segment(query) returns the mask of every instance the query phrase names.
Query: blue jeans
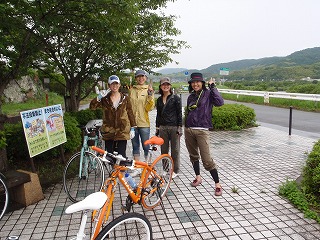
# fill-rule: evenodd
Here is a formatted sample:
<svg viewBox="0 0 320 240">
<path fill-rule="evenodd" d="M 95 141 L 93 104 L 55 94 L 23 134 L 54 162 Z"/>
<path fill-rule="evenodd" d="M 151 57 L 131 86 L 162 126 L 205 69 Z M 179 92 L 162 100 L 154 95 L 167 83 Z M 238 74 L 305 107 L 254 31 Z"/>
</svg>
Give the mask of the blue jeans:
<svg viewBox="0 0 320 240">
<path fill-rule="evenodd" d="M 146 159 L 148 155 L 149 145 L 144 145 L 143 143 L 150 138 L 150 128 L 148 127 L 137 127 L 139 128 L 135 128 L 135 137 L 130 141 L 132 141 L 133 155 L 135 157 L 140 157 L 140 140 L 141 138 L 142 147 L 144 151 L 144 155 L 145 159 Z"/>
</svg>

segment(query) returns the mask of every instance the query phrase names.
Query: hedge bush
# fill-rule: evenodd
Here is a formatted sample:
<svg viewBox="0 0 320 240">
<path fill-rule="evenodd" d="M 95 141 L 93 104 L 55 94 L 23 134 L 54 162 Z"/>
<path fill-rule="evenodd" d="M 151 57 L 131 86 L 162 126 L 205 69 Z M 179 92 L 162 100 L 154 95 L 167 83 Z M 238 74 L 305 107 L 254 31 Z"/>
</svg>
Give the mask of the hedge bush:
<svg viewBox="0 0 320 240">
<path fill-rule="evenodd" d="M 312 152 L 307 156 L 306 164 L 303 169 L 302 174 L 302 178 L 301 185 L 298 180 L 296 181 L 290 181 L 288 180 L 279 187 L 279 194 L 285 197 L 297 208 L 303 212 L 305 217 L 313 219 L 320 223 L 320 139 L 313 147 Z"/>
<path fill-rule="evenodd" d="M 92 110 L 88 109 L 84 109 L 86 110 L 77 111 L 79 112 L 73 112 L 69 114 L 74 117 L 75 117 L 79 125 L 83 126 L 87 124 L 90 120 L 97 119 L 102 119 L 102 114 L 103 114 L 101 109 Z"/>
<path fill-rule="evenodd" d="M 313 147 L 312 151 L 308 156 L 305 167 L 303 169 L 303 177 L 302 186 L 304 190 L 306 195 L 310 198 L 314 198 L 314 202 L 315 200 L 320 206 L 320 139 Z"/>
<path fill-rule="evenodd" d="M 212 115 L 213 129 L 216 130 L 239 130 L 251 127 L 257 126 L 256 123 L 256 115 L 253 109 L 247 106 L 240 104 L 226 104 L 220 107 L 214 107 L 212 111 Z"/>
</svg>

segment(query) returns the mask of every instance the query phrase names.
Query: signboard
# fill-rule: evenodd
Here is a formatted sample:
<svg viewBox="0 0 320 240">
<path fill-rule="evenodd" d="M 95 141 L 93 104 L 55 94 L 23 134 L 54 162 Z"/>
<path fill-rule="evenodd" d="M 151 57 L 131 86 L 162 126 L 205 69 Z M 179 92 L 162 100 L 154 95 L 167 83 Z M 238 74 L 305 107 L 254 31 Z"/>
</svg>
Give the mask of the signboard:
<svg viewBox="0 0 320 240">
<path fill-rule="evenodd" d="M 26 111 L 20 112 L 21 117 L 30 157 L 36 156 L 37 155 L 61 144 L 66 142 L 66 135 L 64 126 L 63 115 L 61 104 L 42 108 L 34 109 Z"/>
<path fill-rule="evenodd" d="M 187 70 L 184 74 L 186 75 L 184 76 L 189 76 L 187 75 L 189 74 Z"/>
<path fill-rule="evenodd" d="M 220 68 L 220 75 L 229 75 L 229 68 Z"/>
</svg>

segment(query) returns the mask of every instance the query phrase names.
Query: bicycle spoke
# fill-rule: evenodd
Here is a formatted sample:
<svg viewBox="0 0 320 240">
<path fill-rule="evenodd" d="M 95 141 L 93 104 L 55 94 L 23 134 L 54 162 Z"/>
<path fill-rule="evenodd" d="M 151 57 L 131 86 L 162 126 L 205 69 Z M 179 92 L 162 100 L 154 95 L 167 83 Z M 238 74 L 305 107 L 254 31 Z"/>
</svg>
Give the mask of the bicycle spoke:
<svg viewBox="0 0 320 240">
<path fill-rule="evenodd" d="M 64 183 L 64 188 L 70 200 L 74 202 L 80 201 L 90 194 L 96 192 L 100 190 L 104 180 L 104 169 L 99 159 L 93 154 L 89 152 L 84 152 L 82 160 L 82 165 L 80 165 L 81 160 L 81 152 L 78 152 L 70 158 L 65 168 L 63 177 Z M 81 176 L 79 176 L 79 169 L 81 166 Z"/>
<path fill-rule="evenodd" d="M 152 165 L 153 166 L 153 170 L 148 177 L 148 181 L 146 183 L 145 187 L 147 194 L 143 197 L 142 202 L 143 206 L 148 209 L 152 209 L 156 206 L 160 204 L 169 188 L 170 183 L 172 175 L 173 163 L 172 157 L 165 156 L 161 156 L 156 159 Z"/>
<path fill-rule="evenodd" d="M 118 240 L 123 240 L 121 239 L 130 240 L 142 239 L 147 240 L 152 239 L 152 230 L 151 225 L 148 219 L 144 216 L 140 214 L 136 213 L 127 213 L 110 222 L 107 226 L 103 228 L 103 229 L 96 239 L 99 240 L 103 239 Z"/>
</svg>

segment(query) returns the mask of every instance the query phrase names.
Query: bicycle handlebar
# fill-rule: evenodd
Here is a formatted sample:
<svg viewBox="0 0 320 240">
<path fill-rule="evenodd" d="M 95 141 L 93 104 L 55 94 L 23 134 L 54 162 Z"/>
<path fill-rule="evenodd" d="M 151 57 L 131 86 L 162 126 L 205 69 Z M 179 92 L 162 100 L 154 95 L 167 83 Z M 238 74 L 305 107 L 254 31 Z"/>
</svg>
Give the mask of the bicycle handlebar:
<svg viewBox="0 0 320 240">
<path fill-rule="evenodd" d="M 134 166 L 134 160 L 129 160 L 125 158 L 120 154 L 116 155 L 108 152 L 100 148 L 95 146 L 91 146 L 91 149 L 99 153 L 103 154 L 103 156 L 102 160 L 107 162 L 112 165 L 117 164 L 117 165 L 129 167 L 129 168 Z"/>
<path fill-rule="evenodd" d="M 94 125 L 94 126 L 89 128 L 85 126 L 79 125 L 78 126 L 81 130 L 85 132 L 86 135 L 88 135 L 93 132 L 97 132 L 99 130 L 100 126 L 98 126 Z"/>
</svg>

